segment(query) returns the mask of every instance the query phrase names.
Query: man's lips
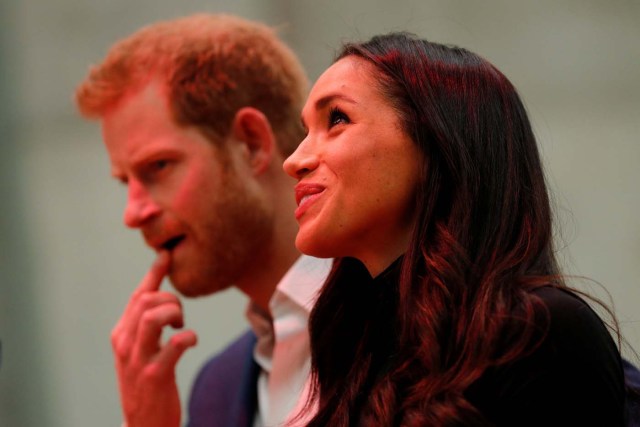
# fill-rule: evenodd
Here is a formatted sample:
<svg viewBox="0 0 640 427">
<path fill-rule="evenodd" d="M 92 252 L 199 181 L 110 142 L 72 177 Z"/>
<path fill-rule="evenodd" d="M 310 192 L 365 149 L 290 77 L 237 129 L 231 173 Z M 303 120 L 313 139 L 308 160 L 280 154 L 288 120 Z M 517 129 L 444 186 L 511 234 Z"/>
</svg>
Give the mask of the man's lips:
<svg viewBox="0 0 640 427">
<path fill-rule="evenodd" d="M 181 235 L 179 236 L 173 237 L 167 240 L 162 246 L 163 248 L 168 250 L 172 250 L 183 240 L 185 236 Z"/>
<path fill-rule="evenodd" d="M 157 251 L 165 250 L 172 251 L 177 246 L 185 239 L 186 235 L 175 235 L 175 236 L 159 238 L 151 239 L 146 239 L 148 245 L 153 248 Z"/>
<path fill-rule="evenodd" d="M 296 200 L 298 207 L 295 212 L 296 219 L 299 219 L 316 199 L 319 198 L 321 193 L 324 192 L 325 188 L 324 186 L 316 184 L 300 183 L 295 186 L 295 194 Z"/>
</svg>

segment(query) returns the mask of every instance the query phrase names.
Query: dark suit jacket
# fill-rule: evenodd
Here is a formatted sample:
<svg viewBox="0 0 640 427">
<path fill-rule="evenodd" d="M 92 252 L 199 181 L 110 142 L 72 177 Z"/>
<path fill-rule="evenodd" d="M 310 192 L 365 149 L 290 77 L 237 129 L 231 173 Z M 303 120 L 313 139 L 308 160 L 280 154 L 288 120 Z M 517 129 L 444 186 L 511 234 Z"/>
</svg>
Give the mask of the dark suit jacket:
<svg viewBox="0 0 640 427">
<path fill-rule="evenodd" d="M 189 402 L 187 427 L 252 427 L 257 407 L 257 380 L 260 370 L 253 358 L 253 351 L 256 341 L 256 337 L 250 329 L 220 353 L 208 361 L 199 372 L 192 388 Z"/>
<path fill-rule="evenodd" d="M 623 360 L 623 365 L 625 373 L 625 378 L 628 390 L 627 391 L 627 398 L 629 415 L 628 422 L 628 426 L 633 427 L 640 427 L 640 372 L 637 367 L 632 364 L 627 360 Z"/>
</svg>

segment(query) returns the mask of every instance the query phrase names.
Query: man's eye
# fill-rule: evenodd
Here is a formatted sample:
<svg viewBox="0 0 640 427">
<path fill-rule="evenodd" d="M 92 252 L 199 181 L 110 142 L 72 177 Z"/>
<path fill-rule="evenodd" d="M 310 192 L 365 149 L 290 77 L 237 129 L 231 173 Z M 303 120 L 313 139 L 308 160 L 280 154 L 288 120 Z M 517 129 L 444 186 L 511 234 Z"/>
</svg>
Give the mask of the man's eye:
<svg viewBox="0 0 640 427">
<path fill-rule="evenodd" d="M 345 114 L 340 110 L 336 107 L 334 107 L 330 110 L 329 115 L 329 128 L 331 128 L 336 125 L 349 123 L 350 121 L 347 115 Z"/>
<path fill-rule="evenodd" d="M 165 160 L 155 160 L 151 165 L 152 169 L 156 171 L 159 171 L 164 169 L 169 165 L 169 161 Z"/>
<path fill-rule="evenodd" d="M 171 161 L 164 159 L 156 160 L 149 162 L 143 171 L 143 173 L 147 180 L 153 180 L 158 179 L 166 173 L 171 164 Z"/>
</svg>

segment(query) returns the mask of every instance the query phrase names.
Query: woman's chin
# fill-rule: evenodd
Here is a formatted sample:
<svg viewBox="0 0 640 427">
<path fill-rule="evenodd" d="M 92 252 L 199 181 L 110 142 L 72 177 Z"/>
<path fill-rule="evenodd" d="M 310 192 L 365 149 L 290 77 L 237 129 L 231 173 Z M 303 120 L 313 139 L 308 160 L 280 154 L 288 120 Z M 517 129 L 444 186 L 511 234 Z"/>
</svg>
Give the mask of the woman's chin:
<svg viewBox="0 0 640 427">
<path fill-rule="evenodd" d="M 329 258 L 336 257 L 340 251 L 336 250 L 335 242 L 330 242 L 329 239 L 324 238 L 320 238 L 317 236 L 301 232 L 299 232 L 296 238 L 295 244 L 298 250 L 307 255 L 319 258 Z"/>
</svg>

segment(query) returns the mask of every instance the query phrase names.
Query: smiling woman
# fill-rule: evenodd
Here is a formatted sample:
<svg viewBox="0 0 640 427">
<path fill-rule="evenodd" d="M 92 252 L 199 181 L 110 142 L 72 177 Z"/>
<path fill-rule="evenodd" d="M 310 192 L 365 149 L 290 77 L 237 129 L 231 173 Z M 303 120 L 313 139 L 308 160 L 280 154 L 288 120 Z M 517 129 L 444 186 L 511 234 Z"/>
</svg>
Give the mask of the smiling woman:
<svg viewBox="0 0 640 427">
<path fill-rule="evenodd" d="M 300 178 L 295 190 L 299 206 L 296 212 L 300 227 L 296 242 L 298 248 L 309 254 L 322 257 L 351 256 L 362 260 L 373 274 L 377 274 L 406 250 L 414 218 L 414 200 L 418 181 L 421 155 L 418 148 L 404 131 L 393 109 L 379 92 L 368 90 L 374 83 L 372 65 L 358 57 L 348 57 L 339 61 L 320 77 L 309 96 L 302 118 L 308 133 L 296 151 L 285 163 L 284 168 L 290 175 Z"/>
<path fill-rule="evenodd" d="M 316 81 L 301 115 L 308 135 L 283 166 L 296 180 L 298 233 L 296 244 L 304 253 L 338 258 L 311 317 L 312 360 L 319 410 L 309 426 L 537 426 L 544 425 L 621 426 L 625 417 L 625 387 L 620 353 L 604 323 L 577 293 L 566 286 L 556 264 L 552 242 L 551 210 L 541 161 L 527 114 L 514 87 L 502 73 L 484 59 L 464 49 L 429 42 L 404 33 L 394 33 L 345 47 L 335 63 Z"/>
</svg>

